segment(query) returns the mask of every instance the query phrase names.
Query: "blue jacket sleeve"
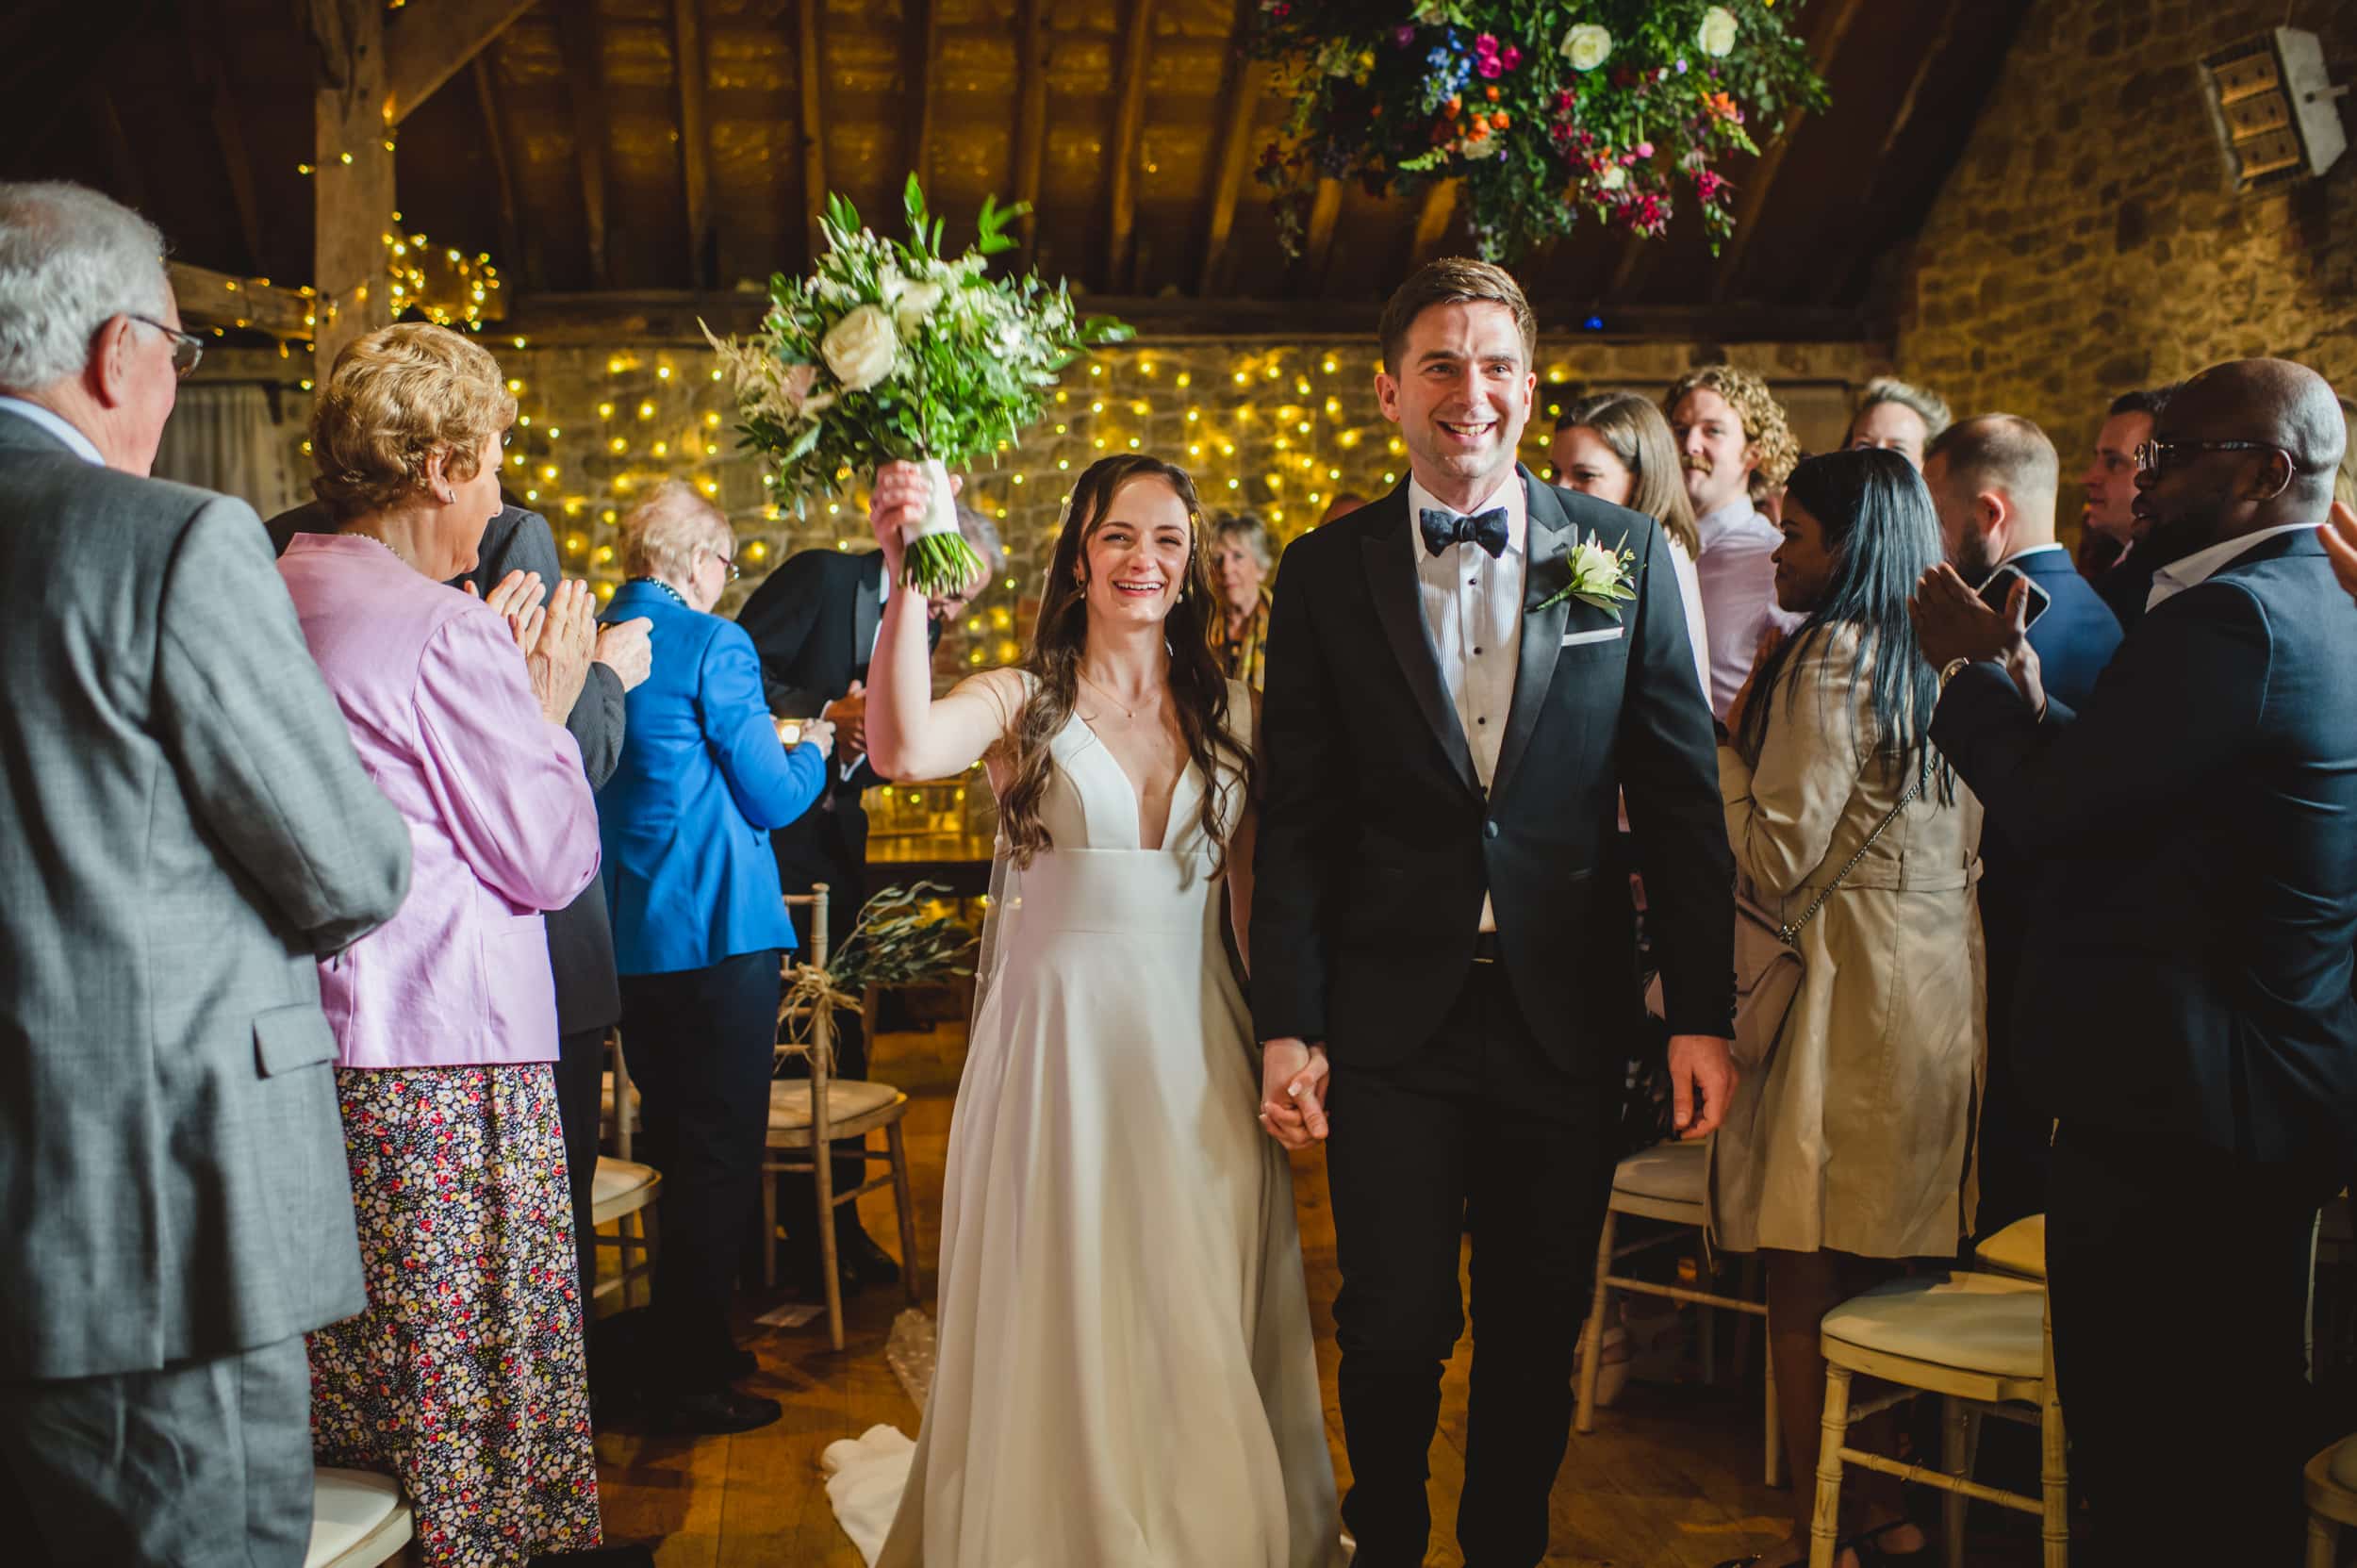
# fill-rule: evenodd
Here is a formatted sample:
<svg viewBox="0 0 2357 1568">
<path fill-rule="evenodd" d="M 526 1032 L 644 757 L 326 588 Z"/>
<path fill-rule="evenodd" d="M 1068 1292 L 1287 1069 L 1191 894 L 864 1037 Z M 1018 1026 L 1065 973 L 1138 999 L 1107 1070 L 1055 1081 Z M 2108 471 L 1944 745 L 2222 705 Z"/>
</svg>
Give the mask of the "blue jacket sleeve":
<svg viewBox="0 0 2357 1568">
<path fill-rule="evenodd" d="M 759 661 L 749 635 L 733 622 L 721 621 L 705 649 L 699 673 L 697 706 L 702 733 L 739 809 L 755 827 L 766 831 L 791 824 L 812 806 L 824 788 L 826 762 L 814 747 L 800 746 L 788 751 L 780 743 L 765 697 Z"/>
</svg>

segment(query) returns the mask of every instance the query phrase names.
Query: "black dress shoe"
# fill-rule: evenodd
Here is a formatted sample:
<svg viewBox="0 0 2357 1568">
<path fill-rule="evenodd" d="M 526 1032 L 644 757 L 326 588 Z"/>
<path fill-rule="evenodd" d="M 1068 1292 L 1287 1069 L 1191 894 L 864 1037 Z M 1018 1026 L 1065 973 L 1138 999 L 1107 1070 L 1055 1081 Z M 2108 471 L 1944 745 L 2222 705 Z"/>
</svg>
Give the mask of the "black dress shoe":
<svg viewBox="0 0 2357 1568">
<path fill-rule="evenodd" d="M 733 1348 L 723 1362 L 723 1376 L 730 1382 L 757 1375 L 760 1369 L 756 1353 L 750 1349 Z"/>
<path fill-rule="evenodd" d="M 709 1435 L 728 1434 L 752 1430 L 775 1422 L 783 1415 L 782 1407 L 777 1400 L 726 1389 L 710 1393 L 674 1395 L 650 1407 L 650 1424 L 669 1431 Z"/>
<path fill-rule="evenodd" d="M 853 1229 L 838 1233 L 838 1261 L 847 1282 L 855 1277 L 860 1286 L 896 1284 L 901 1279 L 900 1264 L 863 1230 Z"/>
</svg>

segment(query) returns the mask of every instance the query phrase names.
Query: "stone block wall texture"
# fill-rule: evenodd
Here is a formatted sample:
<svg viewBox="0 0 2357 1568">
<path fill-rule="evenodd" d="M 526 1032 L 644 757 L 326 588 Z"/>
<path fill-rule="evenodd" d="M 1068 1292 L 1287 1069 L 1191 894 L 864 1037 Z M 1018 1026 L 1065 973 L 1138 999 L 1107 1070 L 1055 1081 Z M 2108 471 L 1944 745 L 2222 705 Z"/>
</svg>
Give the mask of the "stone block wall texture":
<svg viewBox="0 0 2357 1568">
<path fill-rule="evenodd" d="M 2265 354 L 2301 361 L 2357 397 L 2357 148 L 2344 154 L 2327 176 L 2256 195 L 2233 194 L 2205 106 L 2198 61 L 2222 46 L 2284 24 L 2318 33 L 2333 80 L 2357 78 L 2357 5 L 2340 0 L 2042 0 L 2028 13 L 1962 158 L 1937 198 L 1903 279 L 1896 348 L 1902 374 L 1938 389 L 1960 414 L 2004 409 L 2037 421 L 2055 440 L 2063 461 L 2066 533 L 2078 513 L 2076 485 L 2109 400 L 2121 390 L 2180 379 L 2221 360 Z M 2342 99 L 2343 122 L 2357 141 L 2357 109 Z"/>
</svg>

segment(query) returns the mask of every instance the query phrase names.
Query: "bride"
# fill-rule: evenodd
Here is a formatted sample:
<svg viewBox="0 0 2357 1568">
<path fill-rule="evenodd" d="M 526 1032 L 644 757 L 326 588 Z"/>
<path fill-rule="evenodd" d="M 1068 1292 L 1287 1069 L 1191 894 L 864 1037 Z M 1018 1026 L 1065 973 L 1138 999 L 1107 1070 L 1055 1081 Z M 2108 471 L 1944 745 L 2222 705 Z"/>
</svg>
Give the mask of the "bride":
<svg viewBox="0 0 2357 1568">
<path fill-rule="evenodd" d="M 1000 838 L 971 1041 L 948 1143 L 940 1257 L 937 1366 L 915 1450 L 886 1428 L 830 1451 L 837 1516 L 869 1560 L 890 1568 L 1333 1568 L 1343 1555 L 1286 1158 L 1255 1120 L 1261 1084 L 1244 1004 L 1221 948 L 1221 894 L 1244 951 L 1250 898 L 1251 693 L 1217 671 L 1205 626 L 1220 611 L 1192 480 L 1175 466 L 1130 454 L 1097 461 L 1079 478 L 1055 548 L 1028 665 L 977 675 L 933 701 L 920 597 L 888 596 L 867 685 L 867 741 L 878 771 L 891 778 L 951 777 L 982 759 L 999 806 Z M 896 463 L 879 472 L 870 520 L 897 581 L 903 527 L 924 516 L 925 470 Z"/>
</svg>

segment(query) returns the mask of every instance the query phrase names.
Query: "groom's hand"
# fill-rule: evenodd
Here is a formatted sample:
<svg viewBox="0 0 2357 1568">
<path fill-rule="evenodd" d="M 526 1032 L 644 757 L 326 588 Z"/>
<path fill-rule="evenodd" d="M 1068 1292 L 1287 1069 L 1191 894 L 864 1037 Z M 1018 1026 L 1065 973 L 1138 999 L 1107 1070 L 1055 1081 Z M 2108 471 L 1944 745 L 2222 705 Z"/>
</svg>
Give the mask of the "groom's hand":
<svg viewBox="0 0 2357 1568">
<path fill-rule="evenodd" d="M 1301 1149 L 1326 1138 L 1329 1130 L 1322 1100 L 1329 1069 L 1324 1046 L 1286 1037 L 1267 1042 L 1263 1048 L 1263 1098 L 1260 1111 L 1261 1124 L 1287 1149 Z"/>
<path fill-rule="evenodd" d="M 1707 1136 L 1722 1125 L 1739 1075 L 1731 1059 L 1728 1040 L 1713 1035 L 1683 1034 L 1670 1037 L 1667 1057 L 1673 1090 L 1673 1123 L 1682 1139 L 1692 1140 Z"/>
</svg>

